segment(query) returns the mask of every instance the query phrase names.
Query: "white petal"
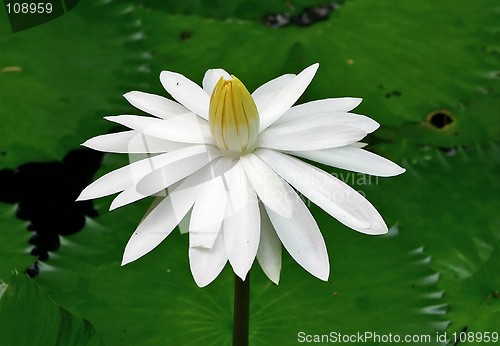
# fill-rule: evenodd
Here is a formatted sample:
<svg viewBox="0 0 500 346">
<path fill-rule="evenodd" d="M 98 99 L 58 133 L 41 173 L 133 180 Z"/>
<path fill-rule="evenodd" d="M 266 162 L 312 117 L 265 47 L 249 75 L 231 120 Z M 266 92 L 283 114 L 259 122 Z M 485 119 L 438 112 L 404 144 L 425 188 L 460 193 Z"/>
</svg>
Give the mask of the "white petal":
<svg viewBox="0 0 500 346">
<path fill-rule="evenodd" d="M 213 247 L 209 249 L 198 247 L 189 247 L 189 259 L 191 271 L 196 284 L 200 287 L 204 287 L 211 283 L 221 272 L 227 262 L 227 257 L 222 234 L 219 234 L 214 243 Z"/>
<path fill-rule="evenodd" d="M 260 121 L 260 131 L 262 131 L 272 124 L 292 106 L 298 99 L 301 96 L 312 80 L 319 66 L 317 63 L 306 68 L 291 81 L 278 93 L 269 102 L 267 107 L 261 111 L 259 109 Z"/>
<path fill-rule="evenodd" d="M 215 86 L 222 76 L 225 80 L 229 80 L 232 79 L 231 77 L 225 70 L 221 69 L 209 69 L 205 74 L 202 84 L 204 90 L 210 97 L 212 93 Z"/>
<path fill-rule="evenodd" d="M 82 145 L 95 150 L 114 153 L 152 153 L 167 152 L 177 150 L 186 147 L 186 144 L 182 143 L 174 142 L 145 135 L 145 134 L 132 130 L 133 131 L 127 131 L 102 135 L 94 137 L 86 141 Z"/>
<path fill-rule="evenodd" d="M 272 225 L 264 206 L 260 205 L 261 224 L 261 228 L 259 246 L 256 257 L 262 269 L 267 276 L 273 283 L 277 284 L 279 283 L 282 260 L 282 253 L 281 242 Z"/>
<path fill-rule="evenodd" d="M 260 115 L 269 105 L 279 92 L 284 89 L 287 84 L 293 80 L 297 76 L 294 74 L 286 74 L 269 81 L 258 88 L 252 93 L 252 98 L 253 98 Z"/>
<path fill-rule="evenodd" d="M 143 222 L 147 217 L 166 197 L 166 194 L 165 196 L 157 197 L 155 197 L 150 205 L 141 219 L 141 220 L 139 223 L 139 224 Z M 175 187 L 176 187 L 179 185 L 177 184 Z M 173 189 L 172 190 L 173 192 Z"/>
<path fill-rule="evenodd" d="M 285 123 L 278 128 L 270 128 L 260 134 L 259 141 L 259 147 L 263 147 L 280 150 L 317 150 L 344 146 L 358 141 L 366 136 L 366 132 L 360 129 L 351 126 L 326 124 L 326 125 L 319 123 L 314 127 L 307 128 L 300 130 L 290 127 L 289 129 Z"/>
<path fill-rule="evenodd" d="M 105 119 L 125 126 L 145 134 L 151 136 L 177 142 L 203 144 L 212 144 L 213 142 L 209 127 L 207 122 L 201 119 L 192 113 L 187 113 L 180 116 L 174 116 L 167 119 L 155 119 L 157 118 L 130 115 L 108 116 Z"/>
<path fill-rule="evenodd" d="M 140 224 L 129 240 L 125 249 L 122 262 L 122 266 L 141 257 L 149 252 L 162 242 L 172 231 L 178 224 L 190 209 L 195 201 L 199 187 L 199 183 L 205 173 L 204 171 L 199 171 L 186 179 L 181 183 L 164 199 L 154 208 Z"/>
<path fill-rule="evenodd" d="M 330 266 L 327 251 L 322 235 L 313 217 L 303 202 L 291 187 L 287 185 L 287 189 L 293 206 L 293 212 L 291 220 L 284 218 L 277 214 L 268 207 L 266 210 L 279 238 L 289 253 L 302 267 L 313 275 L 324 281 L 328 280 Z"/>
<path fill-rule="evenodd" d="M 155 165 L 166 156 L 171 153 L 167 153 L 161 155 L 135 162 L 131 164 L 110 172 L 104 175 L 85 188 L 81 193 L 77 199 L 77 201 L 97 198 L 113 194 L 123 190 L 132 185 L 140 175 L 143 172 L 148 173 L 153 161 Z"/>
<path fill-rule="evenodd" d="M 380 125 L 374 120 L 366 116 L 352 113 L 332 112 L 330 113 L 325 112 L 321 113 L 305 113 L 301 116 L 282 122 L 276 122 L 268 128 L 273 131 L 284 128 L 294 128 L 299 129 L 310 128 L 317 124 L 322 124 L 326 126 L 332 126 L 336 124 L 341 125 L 345 125 L 363 130 L 367 133 L 370 133 L 376 130 Z"/>
<path fill-rule="evenodd" d="M 347 113 L 347 114 L 350 119 L 348 123 L 349 126 L 355 127 L 363 130 L 368 133 L 372 133 L 380 127 L 380 124 L 374 120 L 364 115 L 352 113 Z M 327 115 L 331 117 L 333 113 Z"/>
<path fill-rule="evenodd" d="M 201 168 L 216 158 L 221 156 L 220 152 L 217 148 L 209 146 L 196 146 L 170 153 L 172 155 L 169 161 L 165 163 L 160 167 L 153 170 L 142 178 L 137 184 L 137 191 L 146 196 L 152 195 L 163 190 L 171 185 Z"/>
<path fill-rule="evenodd" d="M 343 97 L 341 98 L 332 98 L 317 100 L 298 105 L 291 108 L 276 121 L 276 123 L 281 123 L 293 120 L 301 117 L 319 113 L 346 113 L 357 107 L 362 102 L 362 98 Z"/>
<path fill-rule="evenodd" d="M 387 226 L 378 212 L 362 195 L 338 179 L 315 167 L 290 156 L 275 151 L 264 149 L 260 149 L 254 153 L 263 160 L 282 177 L 314 203 L 338 220 L 347 226 L 362 233 L 375 235 L 376 234 L 384 234 L 388 231 Z"/>
<path fill-rule="evenodd" d="M 215 240 L 221 228 L 225 214 L 227 202 L 227 195 L 222 177 L 219 176 L 203 184 L 192 211 L 189 227 L 190 237 L 190 247 L 199 247 L 212 248 Z"/>
<path fill-rule="evenodd" d="M 208 181 L 221 174 L 231 167 L 233 167 L 233 160 L 223 158 L 211 166 L 208 166 L 196 172 L 179 183 L 170 191 L 169 195 L 163 198 L 156 208 L 150 211 L 141 223 L 130 239 L 125 251 L 122 265 L 126 264 L 137 259 L 150 251 L 162 241 L 185 216 L 193 205 L 199 194 L 202 185 Z M 225 256 L 224 264 L 227 259 L 224 247 L 222 242 L 222 255 Z M 217 248 L 217 241 L 212 248 Z"/>
<path fill-rule="evenodd" d="M 287 198 L 283 180 L 266 164 L 254 154 L 248 154 L 240 158 L 241 163 L 242 163 L 249 181 L 262 202 L 267 206 L 280 215 L 286 218 L 291 218 L 292 207 Z"/>
<path fill-rule="evenodd" d="M 173 152 L 167 153 L 137 161 L 131 164 L 108 173 L 98 179 L 84 189 L 81 193 L 77 200 L 87 200 L 109 195 L 124 190 L 130 186 L 135 184 L 148 174 L 157 169 L 183 158 L 202 153 L 207 153 L 207 147 L 203 145 L 197 145 L 178 150 Z M 209 146 L 209 150 L 213 150 Z"/>
<path fill-rule="evenodd" d="M 174 72 L 166 71 L 162 71 L 160 75 L 160 80 L 163 86 L 170 95 L 176 100 L 194 113 L 200 116 L 206 120 L 208 120 L 209 101 L 209 95 L 198 85 L 182 75 Z"/>
<path fill-rule="evenodd" d="M 127 93 L 123 95 L 127 100 L 131 104 L 135 107 L 149 114 L 153 115 L 157 117 L 166 119 L 172 116 L 175 116 L 191 112 L 186 108 L 178 103 L 161 96 L 138 91 L 133 91 Z"/>
<path fill-rule="evenodd" d="M 128 187 L 115 197 L 112 202 L 109 209 L 111 211 L 123 206 L 134 202 L 146 197 L 148 197 L 138 192 L 137 191 L 136 187 L 132 185 Z"/>
<path fill-rule="evenodd" d="M 253 263 L 258 250 L 260 235 L 260 215 L 257 197 L 249 184 L 242 165 L 236 165 L 233 169 L 227 172 L 224 176 L 226 180 L 228 195 L 228 209 L 226 218 L 223 223 L 223 233 L 226 252 L 230 263 L 236 275 L 238 275 L 244 281 Z"/>
<path fill-rule="evenodd" d="M 142 199 L 148 196 L 138 192 L 136 185 L 131 185 L 125 189 L 119 194 L 115 197 L 110 206 L 109 210 L 111 211 L 123 206 L 134 202 Z M 154 196 L 160 197 L 164 197 L 168 194 L 166 191 L 162 191 Z"/>
<path fill-rule="evenodd" d="M 405 169 L 393 162 L 385 158 L 365 150 L 351 146 L 345 146 L 331 149 L 314 151 L 299 151 L 293 152 L 293 154 L 304 158 L 325 164 L 331 166 L 362 173 L 378 176 L 386 177 L 398 175 L 404 173 Z"/>
</svg>

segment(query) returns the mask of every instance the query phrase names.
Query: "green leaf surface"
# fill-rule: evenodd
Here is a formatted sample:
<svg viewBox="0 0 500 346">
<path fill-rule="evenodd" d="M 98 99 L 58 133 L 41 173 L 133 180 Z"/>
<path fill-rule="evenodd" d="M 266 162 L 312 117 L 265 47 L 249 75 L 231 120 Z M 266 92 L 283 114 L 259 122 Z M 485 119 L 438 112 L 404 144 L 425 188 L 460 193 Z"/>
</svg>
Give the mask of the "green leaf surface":
<svg viewBox="0 0 500 346">
<path fill-rule="evenodd" d="M 500 304 L 499 293 L 500 281 L 499 277 L 500 253 L 500 243 L 497 239 L 495 244 L 488 249 L 493 251 L 467 278 L 461 279 L 447 277 L 443 278 L 441 285 L 446 291 L 453 303 L 450 309 L 448 316 L 452 322 L 450 329 L 453 332 L 495 332 L 500 333 L 500 327 L 498 323 L 500 319 Z"/>
<path fill-rule="evenodd" d="M 0 44 L 2 51 L 0 58 L 0 101 L 1 109 L 0 168 L 13 168 L 24 162 L 60 159 L 69 150 L 74 148 L 91 136 L 107 131 L 112 127 L 101 119 L 107 112 L 115 111 L 121 107 L 117 101 L 125 91 L 133 85 L 132 78 L 140 74 L 138 68 L 143 61 L 140 55 L 140 28 L 134 25 L 135 18 L 125 5 L 114 2 L 82 1 L 74 10 L 59 18 L 28 30 L 12 33 L 9 28 L 4 6 L 0 6 Z"/>
<path fill-rule="evenodd" d="M 196 16 L 211 19 L 217 19 L 221 20 L 232 19 L 244 20 L 261 21 L 266 14 L 277 13 L 295 14 L 300 11 L 306 6 L 317 5 L 322 5 L 325 3 L 320 1 L 297 0 L 292 3 L 279 0 L 270 0 L 265 2 L 254 0 L 235 0 L 230 2 L 223 0 L 215 0 L 210 2 L 202 1 L 191 1 L 187 2 L 177 1 L 147 0 L 132 0 L 133 3 L 148 9 L 152 9 L 161 13 L 190 16 Z"/>
<path fill-rule="evenodd" d="M 284 73 L 297 73 L 306 66 L 319 61 L 321 66 L 316 77 L 303 97 L 303 101 L 331 97 L 350 96 L 363 97 L 364 101 L 357 111 L 371 116 L 384 125 L 384 130 L 375 135 L 382 141 L 407 141 L 412 146 L 426 144 L 449 146 L 486 142 L 490 139 L 500 140 L 500 128 L 495 111 L 500 107 L 498 63 L 498 38 L 495 34 L 500 28 L 500 13 L 497 2 L 490 0 L 450 2 L 446 0 L 432 1 L 348 1 L 327 20 L 305 28 L 293 26 L 277 29 L 268 28 L 255 20 L 212 20 L 200 15 L 184 16 L 176 13 L 183 13 L 164 5 L 165 11 L 154 11 L 147 8 L 140 11 L 152 56 L 152 70 L 155 76 L 163 69 L 181 72 L 199 83 L 207 68 L 222 67 L 236 75 L 252 90 L 272 78 Z M 452 121 L 448 126 L 437 128 L 429 123 L 428 118 L 432 113 L 443 110 L 450 114 Z M 155 92 L 162 92 L 157 81 L 151 86 Z"/>
<path fill-rule="evenodd" d="M 61 158 L 66 151 L 89 137 L 106 132 L 111 127 L 101 116 L 131 109 L 119 95 L 132 89 L 165 94 L 157 78 L 162 69 L 180 72 L 200 83 L 207 68 L 222 67 L 239 77 L 251 90 L 282 73 L 296 73 L 309 64 L 321 62 L 320 70 L 300 102 L 327 97 L 354 96 L 365 98 L 358 112 L 374 117 L 383 127 L 369 139 L 372 149 L 402 163 L 409 171 L 399 177 L 368 182 L 359 175 L 343 175 L 368 196 L 392 228 L 390 236 L 369 238 L 348 230 L 315 207 L 311 207 L 326 239 L 332 264 L 331 282 L 323 283 L 307 274 L 285 254 L 281 285 L 273 286 L 256 266 L 252 270 L 251 342 L 258 345 L 297 344 L 297 333 L 364 332 L 434 335 L 449 325 L 449 331 L 498 331 L 499 305 L 500 229 L 498 192 L 499 150 L 490 142 L 500 140 L 496 110 L 500 108 L 498 62 L 499 5 L 494 0 L 462 1 L 349 1 L 327 21 L 305 28 L 268 29 L 258 20 L 270 11 L 286 11 L 286 4 L 233 2 L 221 9 L 213 4 L 133 1 L 144 7 L 138 10 L 113 2 L 102 7 L 86 1 L 68 14 L 52 22 L 14 35 L 3 33 L 7 27 L 1 23 L 0 45 L 11 47 L 0 56 L 1 119 L 7 123 L 0 137 L 1 167 L 13 167 L 25 161 Z M 229 267 L 208 288 L 197 289 L 188 269 L 187 237 L 175 232 L 151 254 L 125 267 L 118 266 L 126 242 L 147 208 L 147 200 L 108 214 L 109 197 L 98 202 L 99 218 L 89 221 L 83 233 L 63 238 L 61 249 L 43 264 L 37 281 L 62 305 L 92 321 L 107 344 L 178 345 L 230 345 L 233 277 Z M 13 206 L 1 206 L 0 230 L 0 278 L 14 268 L 22 270 L 31 262 L 24 223 L 15 219 Z M 430 125 L 428 116 L 437 112 L 447 112 L 453 123 L 440 128 Z M 127 163 L 125 159 L 107 155 L 100 174 Z M 446 154 L 432 147 L 450 147 Z M 152 58 L 147 66 L 140 65 L 148 58 Z"/>
<path fill-rule="evenodd" d="M 102 341 L 89 322 L 73 315 L 58 305 L 32 280 L 25 275 L 15 272 L 7 283 L 0 282 L 0 335 L 2 335 L 2 345 L 9 346 L 49 345 L 66 346 L 73 346 L 102 345 Z"/>
<path fill-rule="evenodd" d="M 1 258 L 0 263 L 0 278 L 9 278 L 11 271 L 15 269 L 22 272 L 28 268 L 30 264 L 34 262 L 36 258 L 29 254 L 30 250 L 30 246 L 28 243 L 31 233 L 27 231 L 25 222 L 16 219 L 16 206 L 12 205 L 0 204 L 0 254 Z"/>
<path fill-rule="evenodd" d="M 381 211 L 388 210 L 381 215 L 397 215 L 401 231 L 405 233 L 410 241 L 421 245 L 432 258 L 430 267 L 441 275 L 441 279 L 437 285 L 445 292 L 443 297 L 449 306 L 450 331 L 462 331 L 465 327 L 469 331 L 500 331 L 497 318 L 500 307 L 500 301 L 496 298 L 500 285 L 499 273 L 500 261 L 499 253 L 500 247 L 500 202 L 498 198 L 500 187 L 497 176 L 500 166 L 499 146 L 491 144 L 485 147 L 469 148 L 460 148 L 450 156 L 434 149 L 422 150 L 421 159 L 417 164 L 407 164 L 408 171 L 402 176 L 386 180 L 381 178 L 381 183 L 385 188 L 381 189 L 377 186 L 364 186 L 360 187 Z"/>
<path fill-rule="evenodd" d="M 187 235 L 174 232 L 155 250 L 143 258 L 124 267 L 119 266 L 125 244 L 147 208 L 147 201 L 110 212 L 105 211 L 110 201 L 108 197 L 99 201 L 97 208 L 103 216 L 89 221 L 84 231 L 63 241 L 65 245 L 47 263 L 41 265 L 41 273 L 37 280 L 61 304 L 91 320 L 108 344 L 139 343 L 143 345 L 171 344 L 188 345 L 229 345 L 231 339 L 233 274 L 229 265 L 211 286 L 201 289 L 196 286 L 189 270 Z M 274 286 L 263 274 L 257 264 L 252 270 L 251 307 L 251 340 L 255 345 L 297 344 L 298 332 L 315 333 L 373 331 L 380 333 L 413 334 L 431 334 L 444 329 L 447 324 L 444 317 L 445 305 L 437 287 L 438 275 L 430 269 L 427 254 L 403 238 L 395 227 L 387 237 L 367 237 L 346 229 L 334 220 L 313 207 L 313 212 L 318 219 L 330 251 L 332 264 L 331 280 L 325 284 L 307 273 L 286 254 L 280 286 Z M 107 155 L 103 171 L 126 163 L 125 158 Z"/>
</svg>

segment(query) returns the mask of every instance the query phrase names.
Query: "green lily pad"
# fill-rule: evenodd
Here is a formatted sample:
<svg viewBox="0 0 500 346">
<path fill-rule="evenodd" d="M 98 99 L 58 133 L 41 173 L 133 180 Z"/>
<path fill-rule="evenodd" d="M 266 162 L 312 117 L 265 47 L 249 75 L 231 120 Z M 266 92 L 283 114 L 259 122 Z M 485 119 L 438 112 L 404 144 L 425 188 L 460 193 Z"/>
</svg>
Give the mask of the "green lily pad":
<svg viewBox="0 0 500 346">
<path fill-rule="evenodd" d="M 297 0 L 292 3 L 279 0 L 272 0 L 264 2 L 256 0 L 238 0 L 232 1 L 216 0 L 211 2 L 201 1 L 179 2 L 171 2 L 167 4 L 163 1 L 159 0 L 132 0 L 132 2 L 143 7 L 164 13 L 189 16 L 195 16 L 204 18 L 219 19 L 225 20 L 229 18 L 241 20 L 246 20 L 261 21 L 264 15 L 275 13 L 288 14 L 295 14 L 307 6 L 318 5 L 324 5 L 326 2 L 316 1 L 316 4 L 306 0 Z"/>
<path fill-rule="evenodd" d="M 421 245 L 432 258 L 430 267 L 441 275 L 438 285 L 444 292 L 443 298 L 449 303 L 450 332 L 458 332 L 465 329 L 471 332 L 488 331 L 500 332 L 497 320 L 500 302 L 496 297 L 500 286 L 500 280 L 497 274 L 500 263 L 500 217 L 498 213 L 500 202 L 497 198 L 500 188 L 496 174 L 499 168 L 500 158 L 498 146 L 492 143 L 486 147 L 468 148 L 461 148 L 449 154 L 433 149 L 422 150 L 419 164 L 406 164 L 408 171 L 400 177 L 380 181 L 385 188 L 381 189 L 377 186 L 359 186 L 379 209 L 385 211 L 384 216 L 397 215 L 401 230 L 410 242 Z M 395 197 L 398 201 L 394 205 Z"/>
<path fill-rule="evenodd" d="M 61 159 L 67 151 L 76 147 L 89 137 L 108 130 L 112 127 L 101 119 L 109 111 L 123 108 L 117 101 L 130 86 L 139 84 L 132 78 L 141 74 L 139 67 L 144 61 L 140 51 L 142 37 L 140 33 L 140 27 L 134 26 L 135 17 L 129 5 L 119 4 L 114 1 L 103 2 L 95 1 L 82 1 L 75 9 L 61 17 L 39 26 L 13 34 L 6 19 L 5 6 L 0 6 L 0 17 L 5 18 L 0 23 L 0 44 L 3 48 L 0 58 L 0 103 L 2 107 L 2 135 L 0 139 L 0 168 L 13 168 L 25 162 Z"/>
<path fill-rule="evenodd" d="M 141 259 L 124 267 L 119 267 L 125 244 L 148 207 L 148 200 L 110 212 L 105 211 L 111 199 L 105 198 L 96 202 L 101 217 L 89 221 L 84 231 L 64 239 L 62 248 L 45 264 L 41 263 L 41 273 L 36 279 L 59 303 L 92 321 L 107 344 L 136 343 L 154 345 L 171 342 L 194 345 L 229 345 L 231 339 L 233 274 L 229 265 L 211 285 L 202 289 L 196 286 L 189 270 L 187 235 L 174 232 L 157 248 Z M 382 333 L 416 334 L 443 331 L 447 324 L 444 314 L 445 306 L 437 285 L 438 275 L 429 268 L 428 255 L 418 247 L 406 242 L 395 227 L 388 237 L 370 237 L 347 231 L 337 222 L 313 207 L 313 212 L 318 219 L 331 254 L 332 266 L 331 281 L 324 283 L 309 275 L 286 254 L 284 260 L 281 284 L 275 287 L 263 274 L 256 264 L 252 270 L 251 305 L 251 343 L 260 345 L 291 344 L 298 343 L 298 333 L 353 333 L 366 330 Z M 123 156 L 107 155 L 102 172 L 127 163 Z"/>
<path fill-rule="evenodd" d="M 456 333 L 463 332 L 468 333 L 487 332 L 491 333 L 495 332 L 500 336 L 500 328 L 498 324 L 500 316 L 500 302 L 499 293 L 500 281 L 498 278 L 498 267 L 500 264 L 500 243 L 497 239 L 495 244 L 490 247 L 495 250 L 483 262 L 470 276 L 461 280 L 456 278 L 443 278 L 441 285 L 446 291 L 453 303 L 450 307 L 448 316 L 453 322 L 450 327 L 451 333 Z"/>
<path fill-rule="evenodd" d="M 0 204 L 0 255 L 2 259 L 0 262 L 0 278 L 4 279 L 10 277 L 10 273 L 15 269 L 21 272 L 28 268 L 30 264 L 34 262 L 35 258 L 29 254 L 30 248 L 28 241 L 32 234 L 26 230 L 27 223 L 16 219 L 15 213 L 16 207 L 12 205 Z"/>
<path fill-rule="evenodd" d="M 181 72 L 196 81 L 201 81 L 203 74 L 208 68 L 223 67 L 240 78 L 251 91 L 268 80 L 284 73 L 297 73 L 304 67 L 317 61 L 321 64 L 317 75 L 303 97 L 303 101 L 329 97 L 350 96 L 364 97 L 364 101 L 357 111 L 372 116 L 383 125 L 383 130 L 376 134 L 378 140 L 395 142 L 408 141 L 411 146 L 426 144 L 445 146 L 485 143 L 491 139 L 500 140 L 500 130 L 494 110 L 500 108 L 498 61 L 498 42 L 493 34 L 499 30 L 500 17 L 496 1 L 490 0 L 448 2 L 440 0 L 430 3 L 414 1 L 348 1 L 327 20 L 308 27 L 292 26 L 273 30 L 254 20 L 232 20 L 222 21 L 204 18 L 210 11 L 202 12 L 195 2 L 190 16 L 182 15 L 189 11 L 163 6 L 164 11 L 154 11 L 147 8 L 140 11 L 152 56 L 152 72 L 157 73 L 163 69 Z M 430 119 L 441 112 L 449 116 L 449 120 L 442 123 Z M 153 82 L 152 91 L 162 92 L 158 82 Z M 267 10 L 260 7 L 263 16 Z M 160 4 L 150 6 L 158 9 Z"/>
<path fill-rule="evenodd" d="M 11 346 L 30 345 L 56 345 L 79 346 L 102 345 L 102 341 L 89 322 L 75 316 L 52 301 L 50 297 L 32 280 L 25 275 L 15 272 L 7 283 L 0 282 L 0 330 L 3 345 Z"/>
<path fill-rule="evenodd" d="M 69 57 L 81 52 L 83 56 L 71 61 L 67 71 L 57 60 L 25 80 L 19 80 L 17 65 L 9 60 L 0 78 L 15 84 L 15 91 L 2 92 L 2 105 L 7 105 L 9 129 L 0 143 L 7 153 L 0 158 L 3 166 L 14 166 L 23 161 L 59 157 L 76 143 L 110 128 L 101 116 L 130 108 L 123 99 L 120 103 L 108 99 L 131 89 L 164 93 L 157 78 L 161 69 L 178 71 L 199 82 L 207 68 L 222 67 L 238 76 L 251 89 L 280 74 L 294 72 L 319 60 L 322 68 L 301 101 L 338 96 L 358 96 L 366 98 L 358 112 L 374 116 L 384 126 L 371 140 L 376 150 L 404 162 L 409 171 L 399 177 L 358 185 L 394 229 L 391 236 L 370 238 L 350 231 L 313 206 L 313 212 L 325 236 L 332 262 L 331 282 L 323 283 L 309 276 L 285 254 L 281 285 L 273 287 L 257 266 L 252 271 L 252 320 L 251 341 L 255 344 L 298 344 L 298 333 L 352 333 L 368 330 L 380 333 L 434 334 L 449 325 L 449 331 L 493 331 L 498 315 L 498 275 L 491 275 L 500 264 L 498 245 L 498 149 L 484 146 L 500 138 L 500 133 L 494 110 L 499 108 L 497 63 L 498 45 L 494 35 L 499 30 L 497 4 L 491 0 L 447 2 L 387 2 L 368 0 L 347 2 L 330 20 L 307 28 L 269 29 L 256 20 L 213 20 L 204 14 L 186 15 L 188 8 L 161 12 L 154 6 L 133 12 L 134 17 L 141 18 L 144 35 L 130 35 L 139 28 L 124 16 L 113 17 L 120 23 L 132 25 L 123 32 L 109 23 L 109 14 L 117 14 L 118 6 L 110 4 L 107 12 L 94 11 L 90 4 L 50 23 L 0 40 L 12 47 L 6 57 L 23 60 L 48 38 L 45 31 L 65 37 Z M 97 203 L 101 217 L 89 221 L 82 233 L 63 239 L 62 248 L 43 265 L 37 281 L 62 305 L 92 321 L 108 344 L 179 344 L 222 345 L 231 343 L 232 273 L 228 267 L 210 287 L 199 290 L 190 276 L 187 258 L 187 236 L 176 233 L 146 257 L 121 269 L 119 265 L 125 244 L 147 208 L 147 200 L 108 214 L 109 197 Z M 27 233 L 21 233 L 21 224 L 6 206 L 5 226 L 15 225 L 20 232 L 1 232 L 0 237 L 13 242 L 0 268 L 0 275 L 24 265 Z M 151 56 L 150 74 L 143 74 L 140 83 L 123 85 L 122 70 L 133 75 L 142 58 Z M 20 106 L 33 125 L 21 137 L 15 112 Z M 428 144 L 450 147 L 480 143 L 479 149 L 466 147 L 446 154 L 428 148 Z M 439 128 L 429 122 L 434 114 L 448 115 L 453 120 Z M 60 32 L 67 26 L 82 36 L 81 47 Z M 127 160 L 107 155 L 102 174 Z M 21 89 L 38 91 L 39 97 L 28 103 Z M 54 54 L 47 52 L 37 64 L 51 60 Z M 123 43 L 127 35 L 141 47 Z M 89 75 L 86 63 L 102 74 Z M 59 47 L 60 41 L 52 40 L 53 47 Z"/>
</svg>

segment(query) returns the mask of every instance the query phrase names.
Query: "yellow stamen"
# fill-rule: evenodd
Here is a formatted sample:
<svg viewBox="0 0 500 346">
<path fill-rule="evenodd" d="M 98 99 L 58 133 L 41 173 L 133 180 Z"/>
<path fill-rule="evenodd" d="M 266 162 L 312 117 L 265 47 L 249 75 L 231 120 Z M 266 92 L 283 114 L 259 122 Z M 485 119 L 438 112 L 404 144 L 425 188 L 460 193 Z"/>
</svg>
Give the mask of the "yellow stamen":
<svg viewBox="0 0 500 346">
<path fill-rule="evenodd" d="M 236 157 L 252 151 L 257 139 L 259 127 L 259 115 L 255 104 L 251 95 L 241 81 L 233 75 L 231 80 L 225 80 L 222 76 L 218 81 L 211 96 L 209 111 L 209 124 L 212 135 L 217 145 L 225 155 Z"/>
</svg>

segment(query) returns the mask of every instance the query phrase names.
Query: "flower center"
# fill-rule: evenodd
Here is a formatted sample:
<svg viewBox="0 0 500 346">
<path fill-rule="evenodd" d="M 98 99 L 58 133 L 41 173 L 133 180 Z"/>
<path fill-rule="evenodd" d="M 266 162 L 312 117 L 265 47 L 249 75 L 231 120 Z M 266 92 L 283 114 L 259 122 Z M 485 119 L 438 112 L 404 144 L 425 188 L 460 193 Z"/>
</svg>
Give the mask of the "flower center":
<svg viewBox="0 0 500 346">
<path fill-rule="evenodd" d="M 218 81 L 211 96 L 209 110 L 209 124 L 211 133 L 217 145 L 225 156 L 238 157 L 254 150 L 259 130 L 259 115 L 255 104 L 251 95 L 241 81 L 233 75 L 231 80 L 225 80 L 222 76 Z"/>
</svg>

